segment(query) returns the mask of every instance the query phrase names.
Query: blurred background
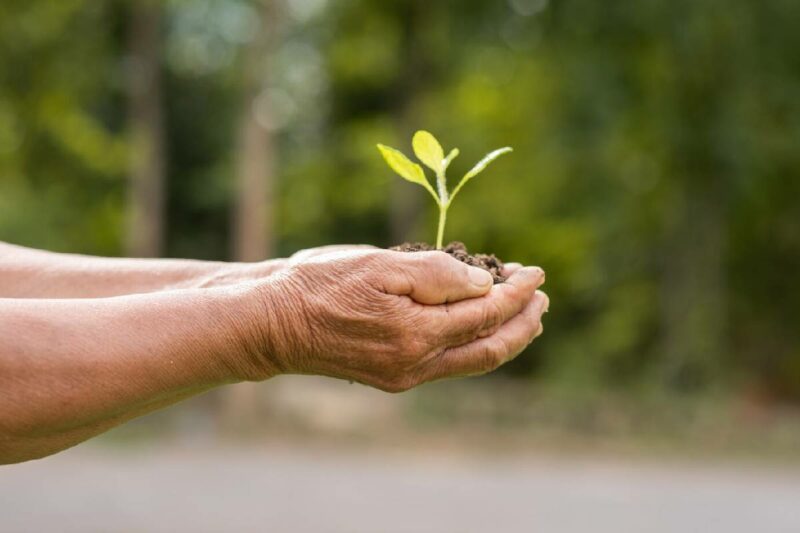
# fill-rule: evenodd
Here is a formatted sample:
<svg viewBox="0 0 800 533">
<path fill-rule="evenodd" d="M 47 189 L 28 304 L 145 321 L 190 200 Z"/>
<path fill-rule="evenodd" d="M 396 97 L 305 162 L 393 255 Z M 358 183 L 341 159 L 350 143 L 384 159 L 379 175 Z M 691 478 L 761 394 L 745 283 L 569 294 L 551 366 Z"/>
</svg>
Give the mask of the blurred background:
<svg viewBox="0 0 800 533">
<path fill-rule="evenodd" d="M 798 531 L 800 519 L 785 508 L 800 494 L 800 375 L 800 3 L 793 0 L 734 1 L 454 0 L 4 0 L 0 5 L 0 240 L 52 250 L 95 254 L 255 261 L 329 243 L 365 243 L 388 246 L 409 240 L 434 241 L 436 211 L 425 191 L 392 175 L 374 147 L 378 141 L 409 151 L 412 131 L 428 128 L 449 148 L 462 149 L 452 169 L 463 173 L 489 149 L 511 144 L 515 149 L 468 186 L 450 212 L 446 238 L 463 240 L 470 249 L 545 268 L 552 303 L 544 336 L 515 361 L 491 376 L 429 385 L 397 397 L 330 380 L 286 378 L 214 392 L 132 423 L 62 456 L 0 471 L 0 508 L 14 531 L 56 523 L 76 530 L 219 530 L 214 523 L 250 531 L 261 513 L 284 531 L 457 531 L 604 530 Z M 241 509 L 261 489 L 281 504 L 263 500 Z M 303 513 L 321 507 L 317 523 Z"/>
</svg>

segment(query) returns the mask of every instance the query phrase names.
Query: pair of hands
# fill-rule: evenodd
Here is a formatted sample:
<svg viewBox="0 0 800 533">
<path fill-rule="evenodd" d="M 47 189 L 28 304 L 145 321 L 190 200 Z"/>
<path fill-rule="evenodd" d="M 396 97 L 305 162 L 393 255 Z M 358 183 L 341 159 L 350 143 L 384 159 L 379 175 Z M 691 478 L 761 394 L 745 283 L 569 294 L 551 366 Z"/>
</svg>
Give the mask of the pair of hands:
<svg viewBox="0 0 800 533">
<path fill-rule="evenodd" d="M 509 265 L 505 284 L 494 285 L 488 272 L 463 264 L 442 252 L 407 253 L 362 247 L 342 247 L 307 250 L 287 259 L 251 264 L 231 264 L 173 260 L 106 259 L 33 251 L 0 243 L 0 318 L 0 464 L 40 457 L 76 444 L 129 419 L 219 385 L 245 380 L 261 380 L 283 373 L 319 374 L 361 382 L 391 392 L 403 391 L 428 380 L 485 373 L 514 357 L 542 331 L 541 318 L 549 303 L 546 295 L 536 289 L 545 281 L 541 269 Z"/>
<path fill-rule="evenodd" d="M 507 282 L 493 286 L 489 273 L 460 262 L 442 252 L 400 252 L 364 247 L 326 247 L 300 252 L 267 277 L 255 282 L 249 291 L 252 307 L 246 318 L 238 317 L 246 363 L 245 379 L 260 380 L 280 374 L 316 374 L 356 381 L 390 392 L 404 391 L 430 380 L 487 373 L 515 357 L 542 332 L 542 316 L 550 305 L 546 294 L 538 290 L 546 278 L 542 269 L 512 264 L 506 268 Z M 257 279 L 258 264 L 241 267 L 232 277 Z"/>
</svg>

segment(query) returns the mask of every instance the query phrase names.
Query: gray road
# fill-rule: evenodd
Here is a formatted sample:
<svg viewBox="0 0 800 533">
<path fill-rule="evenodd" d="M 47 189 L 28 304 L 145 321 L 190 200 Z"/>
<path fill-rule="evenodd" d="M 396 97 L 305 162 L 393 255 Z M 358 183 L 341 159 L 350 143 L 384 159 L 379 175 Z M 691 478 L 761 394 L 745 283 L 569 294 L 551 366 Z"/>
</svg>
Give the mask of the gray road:
<svg viewBox="0 0 800 533">
<path fill-rule="evenodd" d="M 626 463 L 584 459 L 477 459 L 397 455 L 250 449 L 198 450 L 162 449 L 113 452 L 88 446 L 29 464 L 0 467 L 0 531 L 8 533 L 20 531 L 99 532 L 123 531 L 216 532 L 259 531 L 294 532 L 594 532 L 800 532 L 800 470 L 683 464 Z"/>
</svg>

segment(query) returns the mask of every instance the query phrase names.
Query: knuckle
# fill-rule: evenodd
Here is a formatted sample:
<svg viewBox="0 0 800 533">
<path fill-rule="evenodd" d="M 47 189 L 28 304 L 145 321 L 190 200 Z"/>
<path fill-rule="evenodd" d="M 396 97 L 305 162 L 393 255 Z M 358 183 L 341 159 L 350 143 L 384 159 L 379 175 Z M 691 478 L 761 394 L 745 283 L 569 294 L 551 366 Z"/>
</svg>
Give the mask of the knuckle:
<svg viewBox="0 0 800 533">
<path fill-rule="evenodd" d="M 520 287 L 512 284 L 508 284 L 508 287 L 505 288 L 506 292 L 505 297 L 511 302 L 520 303 L 528 300 L 532 297 L 533 293 L 525 290 L 524 287 Z"/>
<path fill-rule="evenodd" d="M 471 323 L 469 324 L 472 330 L 479 331 L 491 330 L 502 324 L 503 312 L 501 305 L 496 301 L 492 299 L 487 299 L 483 305 L 481 305 L 480 310 L 476 311 L 471 317 Z"/>
<path fill-rule="evenodd" d="M 479 332 L 486 329 L 488 312 L 484 309 L 480 309 L 470 313 L 466 318 L 463 325 L 471 332 Z"/>
<path fill-rule="evenodd" d="M 427 317 L 419 313 L 415 313 L 412 310 L 397 327 L 397 340 L 403 354 L 410 356 L 416 359 L 423 356 L 435 345 L 440 329 L 437 325 L 431 324 Z"/>
<path fill-rule="evenodd" d="M 508 351 L 506 342 L 501 339 L 493 339 L 492 341 L 487 343 L 486 349 L 484 351 L 483 368 L 485 372 L 493 371 L 501 365 L 505 359 Z"/>
<path fill-rule="evenodd" d="M 403 329 L 396 335 L 395 344 L 395 351 L 398 359 L 412 362 L 421 360 L 429 353 L 432 345 L 431 339 L 422 333 L 422 330 Z"/>
<path fill-rule="evenodd" d="M 499 302 L 493 299 L 489 301 L 485 309 L 484 321 L 483 323 L 485 327 L 490 328 L 496 327 L 502 323 L 504 314 L 503 309 Z"/>
<path fill-rule="evenodd" d="M 486 344 L 475 356 L 475 363 L 471 366 L 475 369 L 473 373 L 475 375 L 479 375 L 484 374 L 492 370 L 494 357 L 490 345 Z"/>
<path fill-rule="evenodd" d="M 449 266 L 451 259 L 450 255 L 440 250 L 428 252 L 430 255 L 430 260 L 435 266 L 442 267 Z"/>
<path fill-rule="evenodd" d="M 438 251 L 419 252 L 419 259 L 422 267 L 431 268 L 439 270 L 449 270 L 452 265 L 451 263 L 452 259 L 446 252 Z"/>
</svg>

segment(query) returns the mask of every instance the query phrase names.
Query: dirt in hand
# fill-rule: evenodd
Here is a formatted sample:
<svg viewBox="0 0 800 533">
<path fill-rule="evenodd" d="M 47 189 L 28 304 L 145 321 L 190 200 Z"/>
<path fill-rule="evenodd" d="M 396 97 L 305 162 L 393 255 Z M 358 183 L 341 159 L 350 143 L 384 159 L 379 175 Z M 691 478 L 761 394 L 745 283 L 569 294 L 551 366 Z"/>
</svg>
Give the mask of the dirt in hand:
<svg viewBox="0 0 800 533">
<path fill-rule="evenodd" d="M 504 282 L 506 278 L 502 276 L 502 271 L 505 264 L 492 254 L 479 254 L 469 255 L 466 246 L 461 242 L 455 241 L 446 245 L 442 250 L 460 261 L 472 266 L 475 266 L 486 270 L 492 274 L 495 284 Z M 407 252 L 430 251 L 435 250 L 435 247 L 425 243 L 405 243 L 391 248 L 393 250 Z"/>
</svg>

